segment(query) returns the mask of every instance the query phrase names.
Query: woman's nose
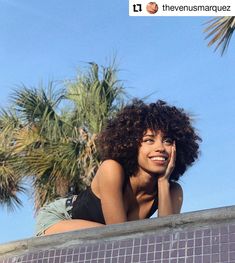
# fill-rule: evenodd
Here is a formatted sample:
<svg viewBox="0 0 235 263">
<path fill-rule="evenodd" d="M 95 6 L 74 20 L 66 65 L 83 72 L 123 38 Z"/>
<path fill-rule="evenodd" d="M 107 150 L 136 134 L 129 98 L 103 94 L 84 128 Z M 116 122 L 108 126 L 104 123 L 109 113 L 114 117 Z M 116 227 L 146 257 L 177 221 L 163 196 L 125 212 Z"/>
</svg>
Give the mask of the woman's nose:
<svg viewBox="0 0 235 263">
<path fill-rule="evenodd" d="M 164 145 L 162 141 L 156 141 L 154 147 L 155 147 L 155 151 L 157 151 L 161 152 L 165 150 Z"/>
</svg>

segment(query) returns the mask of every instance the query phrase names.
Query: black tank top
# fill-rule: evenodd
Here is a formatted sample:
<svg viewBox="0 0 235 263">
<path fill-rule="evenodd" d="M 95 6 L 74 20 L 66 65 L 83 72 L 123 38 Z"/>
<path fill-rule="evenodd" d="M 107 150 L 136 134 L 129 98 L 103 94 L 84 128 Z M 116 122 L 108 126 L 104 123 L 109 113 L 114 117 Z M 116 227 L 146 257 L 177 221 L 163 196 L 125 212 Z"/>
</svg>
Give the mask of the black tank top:
<svg viewBox="0 0 235 263">
<path fill-rule="evenodd" d="M 88 188 L 80 193 L 77 198 L 73 204 L 72 211 L 72 219 L 80 219 L 87 220 L 103 224 L 105 224 L 105 221 L 101 205 L 101 201 L 92 191 L 90 187 L 88 187 Z M 152 216 L 157 209 L 158 208 L 157 199 L 154 199 L 154 201 L 149 213 L 146 218 L 148 218 Z"/>
</svg>

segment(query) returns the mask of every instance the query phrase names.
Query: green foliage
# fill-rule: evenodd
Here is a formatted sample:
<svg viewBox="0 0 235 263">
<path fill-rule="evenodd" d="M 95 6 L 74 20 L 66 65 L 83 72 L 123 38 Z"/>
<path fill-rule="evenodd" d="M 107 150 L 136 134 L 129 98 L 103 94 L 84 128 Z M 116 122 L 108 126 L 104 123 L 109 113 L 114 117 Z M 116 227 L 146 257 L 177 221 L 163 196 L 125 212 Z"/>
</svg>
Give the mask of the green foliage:
<svg viewBox="0 0 235 263">
<path fill-rule="evenodd" d="M 12 163 L 13 155 L 12 148 L 15 142 L 11 139 L 14 137 L 14 130 L 20 128 L 19 122 L 16 116 L 13 112 L 8 112 L 2 109 L 0 116 L 0 205 L 5 206 L 10 210 L 12 210 L 22 204 L 16 193 L 21 193 L 26 191 L 23 185 L 21 176 L 15 172 Z"/>
<path fill-rule="evenodd" d="M 112 118 L 124 103 L 124 95 L 123 88 L 116 76 L 117 72 L 114 66 L 100 68 L 97 64 L 91 63 L 87 72 L 80 74 L 75 81 L 66 83 L 66 88 L 56 91 L 55 83 L 50 82 L 47 87 L 29 88 L 24 85 L 15 90 L 12 96 L 12 109 L 2 110 L 0 117 L 0 136 L 1 140 L 0 151 L 0 175 L 1 179 L 0 190 L 0 204 L 7 204 L 9 208 L 21 203 L 16 194 L 25 189 L 21 186 L 23 178 L 28 177 L 33 178 L 33 184 L 35 191 L 35 208 L 37 209 L 47 202 L 51 201 L 60 196 L 64 196 L 68 194 L 71 185 L 78 191 L 89 185 L 99 165 L 99 161 L 95 143 L 96 135 L 104 126 L 108 118 Z M 71 107 L 67 108 L 68 102 Z"/>
<path fill-rule="evenodd" d="M 90 67 L 88 73 L 79 75 L 76 81 L 68 83 L 68 89 L 67 98 L 73 101 L 76 107 L 74 118 L 74 124 L 79 123 L 87 130 L 92 133 L 99 133 L 108 118 L 111 118 L 123 105 L 122 95 L 124 95 L 124 90 L 119 80 L 117 80 L 117 71 L 114 66 L 106 67 L 101 67 L 101 73 L 97 64 L 93 63 L 90 63 Z"/>
<path fill-rule="evenodd" d="M 14 173 L 14 169 L 12 165 L 11 164 L 11 156 L 6 154 L 1 148 L 0 153 L 0 205 L 5 206 L 10 210 L 14 210 L 14 208 L 22 204 L 21 203 L 21 202 L 17 195 L 17 193 L 22 192 L 20 193 L 25 192 L 26 189 L 24 188 L 22 180 L 18 175 Z"/>
</svg>

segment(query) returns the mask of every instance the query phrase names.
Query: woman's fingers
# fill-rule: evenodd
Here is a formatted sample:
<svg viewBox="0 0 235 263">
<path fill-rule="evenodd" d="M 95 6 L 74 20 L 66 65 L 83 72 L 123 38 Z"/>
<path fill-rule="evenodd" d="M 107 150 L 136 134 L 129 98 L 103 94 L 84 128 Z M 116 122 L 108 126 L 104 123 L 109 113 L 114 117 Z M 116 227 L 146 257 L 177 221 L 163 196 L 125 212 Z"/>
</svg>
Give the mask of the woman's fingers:
<svg viewBox="0 0 235 263">
<path fill-rule="evenodd" d="M 173 143 L 171 157 L 170 161 L 171 167 L 175 168 L 173 167 L 175 167 L 176 155 L 176 147 L 175 140 Z"/>
<path fill-rule="evenodd" d="M 170 159 L 168 165 L 164 174 L 157 179 L 159 180 L 163 180 L 161 179 L 168 180 L 169 180 L 170 176 L 173 171 L 175 167 L 176 155 L 176 145 L 174 140 L 172 147 L 172 151 L 170 157 Z"/>
<path fill-rule="evenodd" d="M 172 150 L 169 163 L 168 162 L 168 166 L 166 172 L 166 176 L 169 178 L 173 170 L 174 170 L 176 158 L 176 145 L 174 140 L 172 147 Z"/>
</svg>

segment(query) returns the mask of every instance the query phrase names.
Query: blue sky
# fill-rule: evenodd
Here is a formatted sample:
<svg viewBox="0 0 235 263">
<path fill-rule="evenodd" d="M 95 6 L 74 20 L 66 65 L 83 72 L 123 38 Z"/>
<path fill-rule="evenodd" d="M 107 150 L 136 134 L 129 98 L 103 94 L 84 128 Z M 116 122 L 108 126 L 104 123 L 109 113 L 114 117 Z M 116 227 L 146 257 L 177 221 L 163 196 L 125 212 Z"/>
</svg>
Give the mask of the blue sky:
<svg viewBox="0 0 235 263">
<path fill-rule="evenodd" d="M 130 95 L 142 98 L 150 94 L 148 101 L 154 101 L 160 98 L 183 108 L 194 115 L 194 125 L 203 139 L 200 158 L 193 167 L 188 170 L 181 180 L 181 184 L 184 190 L 184 202 L 182 212 L 192 211 L 231 205 L 235 204 L 235 184 L 234 180 L 235 146 L 234 136 L 235 132 L 235 76 L 234 72 L 235 56 L 235 43 L 233 38 L 228 51 L 222 58 L 218 52 L 214 53 L 212 48 L 208 48 L 203 31 L 204 23 L 210 19 L 209 17 L 128 17 L 128 1 L 82 1 L 43 0 L 39 1 L 15 0 L 0 0 L 0 63 L 1 67 L 0 82 L 0 106 L 4 108 L 9 104 L 11 91 L 22 83 L 30 87 L 37 87 L 42 80 L 45 84 L 49 80 L 65 80 L 75 77 L 78 68 L 82 69 L 86 66 L 85 62 L 94 61 L 100 64 L 107 65 L 111 58 L 116 55 L 120 71 L 119 78 L 123 80 L 126 90 Z M 13 213 L 9 213 L 4 209 L 0 208 L 0 243 L 27 238 L 33 236 L 34 228 L 33 200 L 26 196 L 22 196 L 24 206 Z"/>
</svg>

